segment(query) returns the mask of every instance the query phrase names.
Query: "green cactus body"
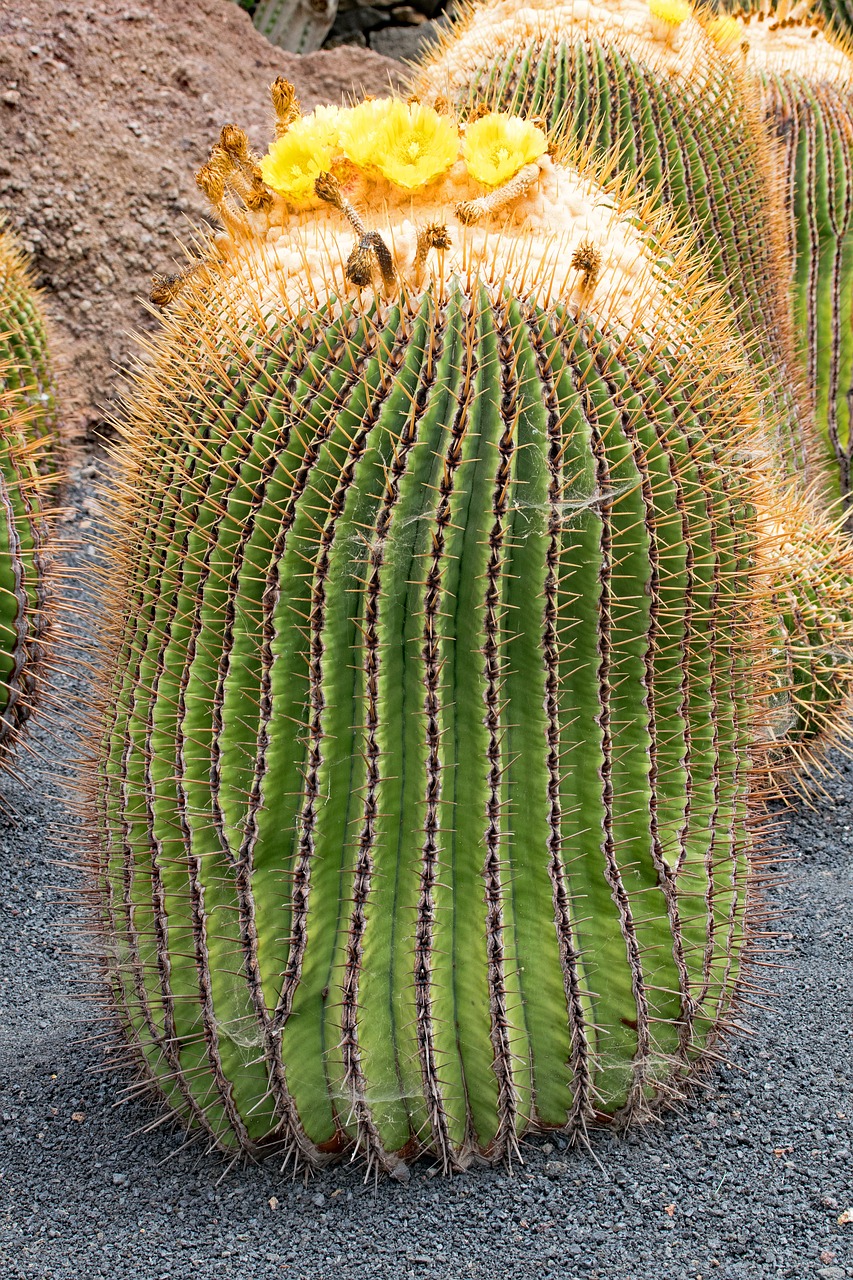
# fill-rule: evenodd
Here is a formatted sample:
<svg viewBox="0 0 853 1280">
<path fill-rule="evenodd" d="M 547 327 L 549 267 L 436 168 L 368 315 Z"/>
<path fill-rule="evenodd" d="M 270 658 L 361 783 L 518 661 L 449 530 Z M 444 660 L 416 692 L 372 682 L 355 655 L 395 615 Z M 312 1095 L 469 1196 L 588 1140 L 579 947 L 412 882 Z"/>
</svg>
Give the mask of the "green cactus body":
<svg viewBox="0 0 853 1280">
<path fill-rule="evenodd" d="M 725 1016 L 741 966 L 750 846 L 749 749 L 762 653 L 751 501 L 757 420 L 719 299 L 643 210 L 616 204 L 594 182 L 543 156 L 481 216 L 481 192 L 459 162 L 421 196 L 369 173 L 347 195 L 383 245 L 393 245 L 393 286 L 353 287 L 352 235 L 340 211 L 319 204 L 303 213 L 270 192 L 241 214 L 227 192 L 221 153 L 203 175 L 229 228 L 179 294 L 131 408 L 121 466 L 126 475 L 105 577 L 114 629 L 94 769 L 107 968 L 127 1032 L 168 1104 L 219 1147 L 282 1152 L 303 1165 L 355 1149 L 388 1170 L 423 1150 L 451 1170 L 476 1158 L 508 1160 L 530 1127 L 581 1129 L 595 1117 L 643 1114 L 654 1100 L 674 1096 Z M 434 246 L 425 257 L 417 230 L 430 226 Z"/>
<path fill-rule="evenodd" d="M 679 5 L 647 5 L 644 0 L 601 0 L 577 10 L 570 4 L 519 7 L 507 1 L 480 5 L 460 18 L 413 81 L 413 90 L 429 101 L 442 96 L 463 111 L 488 105 L 522 115 L 542 116 L 553 138 L 571 137 L 591 146 L 624 174 L 637 179 L 647 193 L 668 204 L 685 234 L 696 236 L 717 280 L 728 283 L 744 340 L 762 377 L 768 421 L 777 423 L 775 454 L 790 475 L 816 475 L 819 450 L 799 382 L 787 293 L 786 248 L 782 214 L 767 178 L 772 166 L 768 139 L 739 75 L 692 17 L 671 24 L 653 16 L 656 8 L 679 9 Z"/>
<path fill-rule="evenodd" d="M 43 320 L 24 258 L 10 234 L 0 230 L 0 751 L 5 755 L 34 706 L 41 679 L 48 622 L 46 535 L 42 498 L 55 465 L 56 406 Z"/>
<path fill-rule="evenodd" d="M 720 17 L 710 23 L 709 32 L 734 61 L 744 64 L 760 89 L 764 113 L 779 138 L 779 168 L 792 266 L 790 285 L 794 301 L 798 354 L 821 442 L 825 494 L 847 512 L 848 527 L 853 527 L 853 435 L 851 431 L 850 389 L 853 384 L 853 334 L 849 320 L 853 309 L 853 219 L 850 206 L 853 187 L 853 64 L 848 41 L 825 36 L 819 16 L 791 17 L 781 8 L 757 7 L 745 17 Z"/>
</svg>

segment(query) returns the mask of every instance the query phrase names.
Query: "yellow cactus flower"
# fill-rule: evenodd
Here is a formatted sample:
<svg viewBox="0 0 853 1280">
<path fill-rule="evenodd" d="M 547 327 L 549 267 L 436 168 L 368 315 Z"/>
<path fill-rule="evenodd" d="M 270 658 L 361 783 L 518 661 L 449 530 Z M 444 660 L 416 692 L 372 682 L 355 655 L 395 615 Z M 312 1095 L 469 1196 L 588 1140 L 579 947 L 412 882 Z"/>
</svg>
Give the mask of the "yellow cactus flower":
<svg viewBox="0 0 853 1280">
<path fill-rule="evenodd" d="M 319 173 L 328 171 L 332 165 L 333 157 L 338 148 L 329 121 L 304 117 L 293 124 L 283 136 L 275 141 L 260 162 L 261 173 L 267 185 L 297 205 L 309 205 L 315 202 L 314 182 Z"/>
<path fill-rule="evenodd" d="M 707 25 L 707 33 L 717 46 L 724 52 L 730 52 L 739 46 L 744 37 L 744 28 L 740 20 L 728 15 L 720 15 L 710 21 Z"/>
<path fill-rule="evenodd" d="M 359 168 L 368 169 L 373 166 L 377 152 L 376 137 L 395 103 L 391 97 L 366 101 L 351 109 L 340 112 L 340 144 L 342 152 Z"/>
<path fill-rule="evenodd" d="M 394 101 L 391 105 L 378 127 L 372 141 L 370 162 L 386 178 L 397 185 L 410 190 L 423 187 L 449 169 L 457 159 L 459 150 L 459 135 L 455 122 L 423 104 Z"/>
<path fill-rule="evenodd" d="M 526 165 L 537 161 L 547 151 L 547 140 L 543 130 L 531 123 L 503 113 L 488 113 L 470 124 L 466 130 L 463 142 L 463 154 L 468 171 L 475 180 L 489 187 L 497 187 L 509 181 Z"/>
<path fill-rule="evenodd" d="M 691 4 L 686 0 L 648 0 L 648 6 L 652 18 L 669 26 L 676 27 L 682 25 L 691 15 Z"/>
</svg>

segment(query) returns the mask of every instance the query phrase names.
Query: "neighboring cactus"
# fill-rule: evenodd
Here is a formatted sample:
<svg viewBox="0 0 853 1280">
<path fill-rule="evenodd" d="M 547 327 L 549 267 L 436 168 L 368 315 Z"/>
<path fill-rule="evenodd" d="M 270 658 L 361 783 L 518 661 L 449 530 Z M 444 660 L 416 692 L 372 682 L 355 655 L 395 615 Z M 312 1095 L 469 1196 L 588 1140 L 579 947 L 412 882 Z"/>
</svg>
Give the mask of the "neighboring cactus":
<svg viewBox="0 0 853 1280">
<path fill-rule="evenodd" d="M 831 523 L 804 498 L 777 485 L 757 501 L 760 533 L 757 567 L 773 597 L 773 616 L 770 675 L 778 710 L 765 721 L 770 730 L 771 759 L 776 779 L 783 786 L 797 783 L 815 764 L 824 765 L 827 749 L 851 741 L 850 701 L 853 690 L 853 541 L 840 527 L 841 519 Z"/>
<path fill-rule="evenodd" d="M 309 53 L 319 49 L 332 26 L 337 12 L 338 0 L 239 0 L 240 5 L 251 14 L 255 27 L 274 44 L 287 51 L 303 54 Z"/>
<path fill-rule="evenodd" d="M 453 24 L 413 81 L 413 91 L 427 100 L 447 99 L 455 108 L 476 113 L 484 107 L 543 117 L 554 137 L 571 136 L 613 156 L 621 172 L 637 177 L 648 193 L 670 203 L 684 234 L 696 235 L 718 281 L 728 281 L 742 335 L 768 394 L 768 419 L 781 424 L 776 450 L 789 474 L 816 475 L 819 449 L 799 384 L 787 288 L 790 277 L 781 209 L 770 180 L 773 154 L 754 103 L 743 93 L 742 78 L 710 40 L 682 0 L 597 0 L 587 5 L 541 3 L 520 7 L 511 0 L 476 5 Z"/>
<path fill-rule="evenodd" d="M 474 1159 L 509 1160 L 526 1129 L 554 1126 L 576 1133 L 595 1117 L 643 1115 L 654 1100 L 673 1098 L 726 1015 L 743 958 L 752 811 L 749 747 L 764 664 L 765 590 L 754 573 L 753 466 L 761 425 L 719 288 L 712 292 L 667 220 L 603 192 L 589 161 L 551 160 L 540 130 L 513 117 L 485 116 L 459 140 L 454 120 L 417 105 L 380 101 L 300 119 L 287 85 L 274 86 L 280 137 L 258 167 L 240 131 L 227 127 L 199 179 L 228 229 L 186 279 L 157 282 L 166 324 L 130 407 L 104 579 L 112 637 L 92 773 L 108 973 L 128 1034 L 167 1103 L 218 1146 L 283 1154 L 301 1166 L 353 1149 L 394 1173 L 401 1159 L 428 1151 L 449 1171 Z"/>
<path fill-rule="evenodd" d="M 851 428 L 851 389 L 853 385 L 853 65 L 848 42 L 828 37 L 822 29 L 824 20 L 797 16 L 797 8 L 781 4 L 774 11 L 764 7 L 746 18 L 721 17 L 710 22 L 709 30 L 724 51 L 752 74 L 760 84 L 765 114 L 777 132 L 782 147 L 779 168 L 787 209 L 788 236 L 794 262 L 792 277 L 796 331 L 799 337 L 800 356 L 822 441 L 830 498 L 840 498 L 853 530 L 853 432 Z"/>
<path fill-rule="evenodd" d="M 0 229 L 0 506 L 3 512 L 0 521 L 0 762 L 5 760 L 36 700 L 42 676 L 48 612 L 46 588 L 46 528 L 40 495 L 49 487 L 55 466 L 57 413 L 44 324 L 25 257 L 8 231 Z"/>
</svg>

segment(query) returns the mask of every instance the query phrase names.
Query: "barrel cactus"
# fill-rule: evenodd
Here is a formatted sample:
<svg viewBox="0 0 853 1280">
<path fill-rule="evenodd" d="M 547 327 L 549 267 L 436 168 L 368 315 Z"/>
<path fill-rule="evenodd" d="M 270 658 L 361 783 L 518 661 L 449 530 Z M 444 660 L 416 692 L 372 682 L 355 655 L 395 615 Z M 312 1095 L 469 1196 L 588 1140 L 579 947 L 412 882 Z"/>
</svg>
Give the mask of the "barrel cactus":
<svg viewBox="0 0 853 1280">
<path fill-rule="evenodd" d="M 843 515 L 830 521 L 814 504 L 790 489 L 778 485 L 756 501 L 760 533 L 756 572 L 763 574 L 772 595 L 769 704 L 770 762 L 780 790 L 800 785 L 816 765 L 825 770 L 828 749 L 851 741 L 850 699 L 853 692 L 853 542 L 842 527 Z"/>
<path fill-rule="evenodd" d="M 775 453 L 789 474 L 812 477 L 819 472 L 818 452 L 797 366 L 788 293 L 789 272 L 782 209 L 771 178 L 773 159 L 766 130 L 738 71 L 707 36 L 683 0 L 601 0 L 585 6 L 541 2 L 519 6 L 512 0 L 484 1 L 458 17 L 412 81 L 413 91 L 427 101 L 447 100 L 458 110 L 475 114 L 487 107 L 543 118 L 554 137 L 569 136 L 588 144 L 641 184 L 646 192 L 670 204 L 685 234 L 696 235 L 718 281 L 729 284 L 743 339 L 750 350 L 766 394 L 765 415 L 776 440 Z"/>
<path fill-rule="evenodd" d="M 724 1020 L 742 964 L 753 809 L 750 788 L 756 673 L 766 668 L 763 586 L 755 573 L 754 467 L 761 422 L 722 297 L 665 218 L 602 186 L 591 159 L 551 153 L 534 123 L 492 112 L 460 131 L 453 116 L 390 99 L 300 117 L 288 85 L 275 85 L 279 137 L 259 163 L 239 130 L 228 126 L 199 178 L 225 226 L 189 275 L 157 284 L 165 325 L 129 406 L 104 584 L 111 638 L 92 768 L 94 874 L 100 887 L 109 979 L 127 1035 L 167 1104 L 218 1146 L 314 1164 L 352 1150 L 393 1173 L 422 1151 L 448 1169 L 511 1158 L 524 1131 L 552 1126 L 577 1134 L 593 1119 L 642 1117 L 656 1100 L 675 1098 Z"/>
<path fill-rule="evenodd" d="M 8 231 L 0 228 L 0 498 L 4 515 L 0 523 L 0 762 L 5 762 L 22 726 L 34 707 L 42 680 L 48 616 L 45 499 L 49 500 L 57 448 L 57 411 L 43 316 L 25 257 Z"/>
<path fill-rule="evenodd" d="M 766 4 L 743 17 L 721 16 L 711 21 L 708 30 L 739 67 L 745 57 L 747 71 L 759 85 L 765 113 L 777 133 L 781 149 L 779 165 L 786 207 L 788 236 L 793 266 L 791 278 L 800 360 L 822 444 L 827 496 L 842 503 L 853 529 L 853 434 L 851 430 L 851 388 L 853 384 L 853 209 L 853 64 L 847 43 L 826 34 L 821 18 L 788 14 L 788 5 L 772 10 Z"/>
</svg>

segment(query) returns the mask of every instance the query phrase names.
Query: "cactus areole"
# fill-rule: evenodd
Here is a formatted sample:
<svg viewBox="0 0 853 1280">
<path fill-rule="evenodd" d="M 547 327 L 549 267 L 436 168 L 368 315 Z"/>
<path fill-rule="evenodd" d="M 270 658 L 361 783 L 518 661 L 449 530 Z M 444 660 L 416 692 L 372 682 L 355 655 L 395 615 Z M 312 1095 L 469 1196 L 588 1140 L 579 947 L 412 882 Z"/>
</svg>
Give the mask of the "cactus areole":
<svg viewBox="0 0 853 1280">
<path fill-rule="evenodd" d="M 278 83 L 279 138 L 258 166 L 239 131 L 227 128 L 200 178 L 227 228 L 184 281 L 158 282 L 165 327 L 130 408 L 107 586 L 115 618 L 95 763 L 99 875 L 110 978 L 128 1033 L 169 1105 L 220 1147 L 273 1152 L 304 1166 L 353 1150 L 390 1172 L 422 1151 L 448 1169 L 511 1158 L 524 1131 L 551 1126 L 576 1133 L 596 1118 L 642 1116 L 656 1099 L 676 1096 L 727 1010 L 741 961 L 750 827 L 747 775 L 756 645 L 749 544 L 756 420 L 721 304 L 658 219 L 600 188 L 593 173 L 553 159 L 537 126 L 495 113 L 461 134 L 454 120 L 413 103 L 376 102 L 301 118 Z"/>
</svg>

